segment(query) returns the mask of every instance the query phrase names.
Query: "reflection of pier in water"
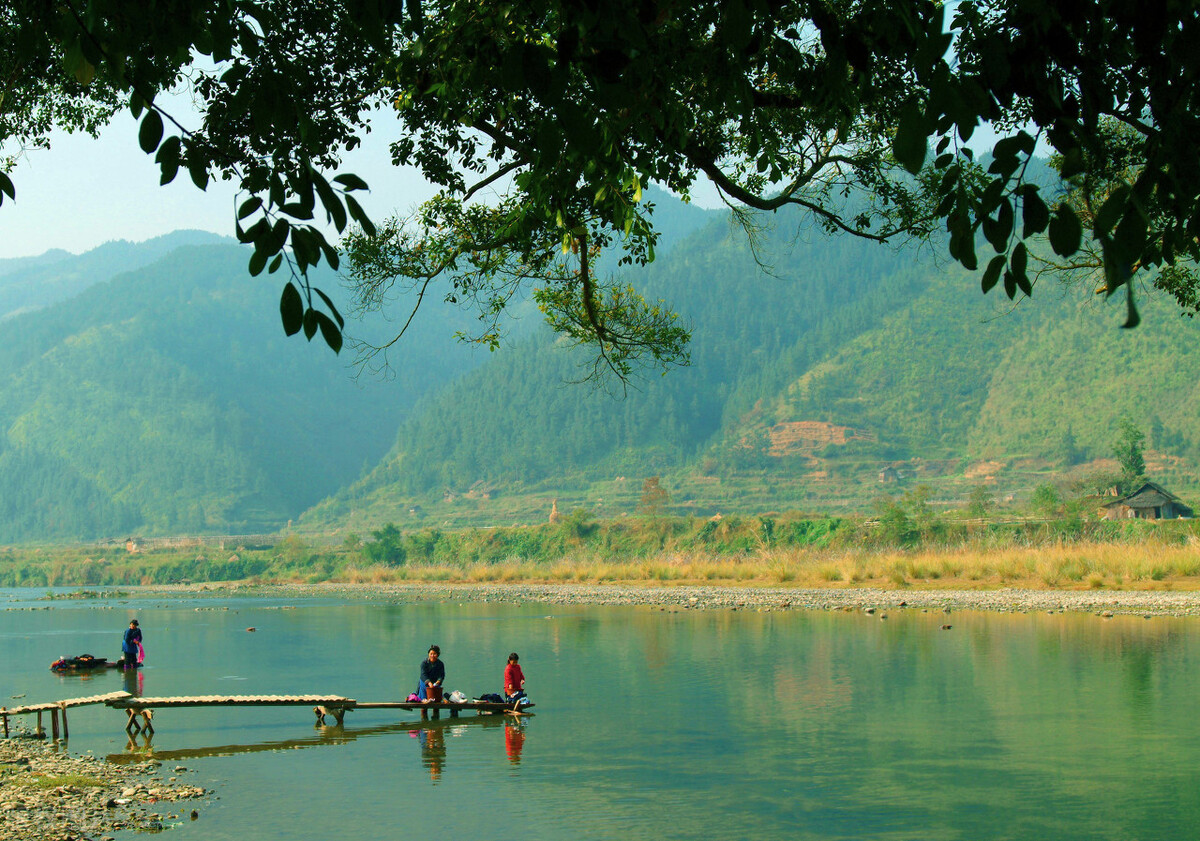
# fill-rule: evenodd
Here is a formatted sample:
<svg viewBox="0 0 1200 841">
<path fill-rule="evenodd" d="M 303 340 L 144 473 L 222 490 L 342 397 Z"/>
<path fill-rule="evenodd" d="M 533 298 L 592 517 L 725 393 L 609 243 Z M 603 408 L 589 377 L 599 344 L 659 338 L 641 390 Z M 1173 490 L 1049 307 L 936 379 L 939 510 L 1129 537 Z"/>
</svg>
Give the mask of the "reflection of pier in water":
<svg viewBox="0 0 1200 841">
<path fill-rule="evenodd" d="M 223 757 L 248 753 L 289 750 L 344 744 L 364 737 L 409 732 L 435 732 L 441 737 L 447 729 L 463 727 L 493 728 L 506 726 L 521 727 L 520 723 L 504 716 L 480 716 L 471 718 L 439 719 L 397 723 L 361 728 L 348 728 L 336 725 L 315 725 L 318 735 L 307 738 L 281 740 L 257 743 L 162 750 L 154 750 L 152 734 L 130 737 L 126 752 L 106 755 L 107 761 L 124 765 L 140 763 L 152 758 L 164 762 L 210 757 Z"/>
</svg>

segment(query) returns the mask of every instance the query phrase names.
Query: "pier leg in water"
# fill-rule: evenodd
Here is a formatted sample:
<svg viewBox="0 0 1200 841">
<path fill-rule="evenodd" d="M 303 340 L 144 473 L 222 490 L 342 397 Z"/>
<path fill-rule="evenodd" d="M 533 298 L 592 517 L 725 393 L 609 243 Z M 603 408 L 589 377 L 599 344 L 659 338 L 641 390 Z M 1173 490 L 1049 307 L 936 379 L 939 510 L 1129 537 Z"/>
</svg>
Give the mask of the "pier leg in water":
<svg viewBox="0 0 1200 841">
<path fill-rule="evenodd" d="M 143 731 L 148 734 L 152 734 L 154 730 L 151 723 L 153 712 L 151 709 L 132 708 L 127 708 L 128 721 L 125 729 L 127 733 L 135 734 Z M 142 725 L 138 725 L 137 718 L 140 716 L 142 720 Z"/>
<path fill-rule="evenodd" d="M 42 718 L 42 711 L 38 710 L 36 714 L 37 718 L 36 724 L 35 735 L 41 738 L 44 734 Z"/>
<path fill-rule="evenodd" d="M 9 738 L 9 732 L 8 717 L 6 713 L 6 707 L 2 707 L 0 710 L 0 717 L 3 721 L 3 725 L 4 737 L 5 739 Z"/>
<path fill-rule="evenodd" d="M 62 735 L 64 740 L 69 740 L 69 729 L 67 717 L 67 707 L 64 705 L 60 705 L 62 720 Z"/>
<path fill-rule="evenodd" d="M 318 724 L 324 724 L 326 715 L 332 715 L 337 726 L 343 726 L 345 714 L 349 708 L 341 707 L 333 707 L 317 706 L 312 709 L 317 716 Z"/>
<path fill-rule="evenodd" d="M 53 741 L 58 741 L 60 737 L 59 728 L 58 709 L 51 709 L 50 712 L 51 719 L 52 737 Z"/>
</svg>

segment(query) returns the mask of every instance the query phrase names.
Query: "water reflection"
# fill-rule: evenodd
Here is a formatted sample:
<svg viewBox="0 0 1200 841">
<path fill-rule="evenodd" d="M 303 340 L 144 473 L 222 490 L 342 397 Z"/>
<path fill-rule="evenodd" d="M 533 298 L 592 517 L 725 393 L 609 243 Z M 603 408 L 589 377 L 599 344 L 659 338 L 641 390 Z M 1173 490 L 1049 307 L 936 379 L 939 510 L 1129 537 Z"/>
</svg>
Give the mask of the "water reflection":
<svg viewBox="0 0 1200 841">
<path fill-rule="evenodd" d="M 507 756 L 511 764 L 519 765 L 521 758 L 521 753 L 524 747 L 525 735 L 525 725 L 523 719 L 505 721 L 505 743 Z"/>
<path fill-rule="evenodd" d="M 136 697 L 140 697 L 144 696 L 144 672 L 140 669 L 130 669 L 128 670 L 122 670 L 122 682 L 124 691 Z"/>
<path fill-rule="evenodd" d="M 445 729 L 440 727 L 422 727 L 409 733 L 413 737 L 419 740 L 422 762 L 429 771 L 431 780 L 435 782 L 440 781 L 443 765 L 446 758 L 445 735 Z"/>
<path fill-rule="evenodd" d="M 113 753 L 106 756 L 107 761 L 122 765 L 137 764 L 152 758 L 164 762 L 210 757 L 224 757 L 242 754 L 290 750 L 346 744 L 362 738 L 406 733 L 419 743 L 421 763 L 429 771 L 431 780 L 436 782 L 441 779 L 447 756 L 446 740 L 474 731 L 504 729 L 504 750 L 510 762 L 518 764 L 525 739 L 525 719 L 518 721 L 505 716 L 479 716 L 470 718 L 428 720 L 355 728 L 336 725 L 314 724 L 314 737 L 268 741 L 257 743 L 156 750 L 153 744 L 153 734 L 130 735 L 123 753 Z"/>
<path fill-rule="evenodd" d="M 736 827 L 735 837 L 822 841 L 961 841 L 978 838 L 1051 838 L 1061 841 L 1194 837 L 1200 822 L 1200 789 L 1195 785 L 1200 729 L 1193 712 L 1200 689 L 1200 619 L 922 612 L 889 607 L 887 620 L 857 612 L 660 611 L 640 608 L 547 608 L 488 604 L 309 604 L 300 609 L 244 616 L 254 602 L 230 599 L 228 612 L 180 607 L 138 611 L 159 628 L 149 695 L 191 695 L 218 691 L 272 694 L 326 692 L 366 700 L 406 697 L 411 687 L 411 663 L 395 654 L 435 637 L 455 656 L 451 687 L 473 693 L 495 689 L 496 664 L 516 648 L 539 692 L 536 725 L 504 717 L 400 722 L 379 712 L 354 713 L 354 727 L 309 729 L 268 710 L 233 717 L 199 710 L 151 741 L 142 736 L 110 759 L 117 762 L 195 759 L 195 770 L 217 781 L 220 800 L 200 829 L 180 828 L 178 841 L 233 841 L 258 834 L 307 841 L 372 841 L 390 834 L 494 835 L 496 815 L 513 813 L 527 841 L 602 841 L 620 832 L 661 841 L 706 838 L 714 825 Z M 0 617 L 6 672 L 1 697 L 26 693 L 30 701 L 114 691 L 122 686 L 113 676 L 86 689 L 45 669 L 66 635 L 110 628 L 112 614 L 75 610 Z M 72 712 L 73 747 L 115 751 L 110 710 Z M 312 780 L 354 779 L 354 798 L 312 797 Z M 329 658 L 328 640 L 339 639 L 352 657 Z M 346 745 L 296 756 L 289 749 Z M 223 682 L 230 673 L 246 676 L 240 685 Z"/>
</svg>

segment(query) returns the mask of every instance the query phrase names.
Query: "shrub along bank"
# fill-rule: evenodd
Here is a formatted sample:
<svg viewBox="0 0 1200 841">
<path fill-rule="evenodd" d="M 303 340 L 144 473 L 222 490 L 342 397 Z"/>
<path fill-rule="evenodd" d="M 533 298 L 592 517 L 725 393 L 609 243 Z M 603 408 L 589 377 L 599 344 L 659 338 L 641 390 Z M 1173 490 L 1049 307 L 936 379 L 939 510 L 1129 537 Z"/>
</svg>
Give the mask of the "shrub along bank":
<svg viewBox="0 0 1200 841">
<path fill-rule="evenodd" d="M 892 585 L 1012 585 L 1072 587 L 1200 585 L 1200 523 L 1193 521 L 1149 522 L 1097 522 L 1078 519 L 998 522 L 956 520 L 890 509 L 873 518 L 815 518 L 793 513 L 711 519 L 660 517 L 595 521 L 580 510 L 553 524 L 460 530 L 429 528 L 405 531 L 389 524 L 364 538 L 285 535 L 272 545 L 222 550 L 198 540 L 192 545 L 130 553 L 122 549 L 81 546 L 11 547 L 0 551 L 0 587 L 147 585 L 231 581 L 583 581 L 715 581 L 843 586 L 864 583 Z"/>
</svg>

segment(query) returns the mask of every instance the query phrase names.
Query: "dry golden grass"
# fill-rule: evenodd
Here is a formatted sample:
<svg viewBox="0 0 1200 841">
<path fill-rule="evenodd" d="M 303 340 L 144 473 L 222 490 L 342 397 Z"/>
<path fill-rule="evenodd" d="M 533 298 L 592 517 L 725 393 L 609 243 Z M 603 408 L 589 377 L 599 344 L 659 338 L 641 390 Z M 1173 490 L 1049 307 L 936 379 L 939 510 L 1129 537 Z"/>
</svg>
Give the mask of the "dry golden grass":
<svg viewBox="0 0 1200 841">
<path fill-rule="evenodd" d="M 709 584 L 834 588 L 851 586 L 974 589 L 1006 587 L 1037 589 L 1200 589 L 1200 544 L 1168 545 L 1147 542 L 1139 544 L 1083 543 L 1031 546 L 938 548 L 915 550 L 761 550 L 750 556 L 723 557 L 699 551 L 670 552 L 639 562 L 624 562 L 586 557 L 568 557 L 549 564 L 512 559 L 495 564 L 349 567 L 337 580 L 355 583 L 423 582 L 466 583 L 592 583 Z"/>
</svg>

